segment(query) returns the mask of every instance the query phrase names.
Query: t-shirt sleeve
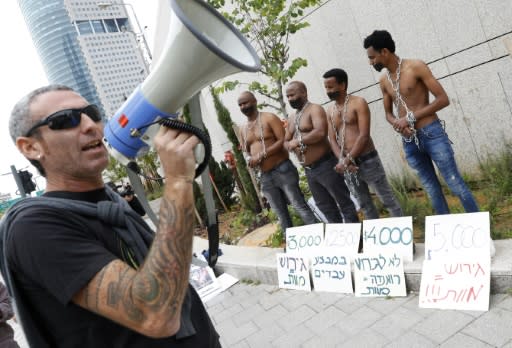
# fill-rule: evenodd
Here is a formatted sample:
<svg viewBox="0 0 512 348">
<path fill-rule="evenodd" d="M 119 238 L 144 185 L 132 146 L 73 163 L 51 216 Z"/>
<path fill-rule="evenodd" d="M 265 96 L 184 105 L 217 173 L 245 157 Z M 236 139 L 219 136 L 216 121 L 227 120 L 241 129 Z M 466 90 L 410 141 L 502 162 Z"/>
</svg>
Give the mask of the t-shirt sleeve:
<svg viewBox="0 0 512 348">
<path fill-rule="evenodd" d="M 47 208 L 33 208 L 28 212 L 24 212 L 12 223 L 7 243 L 7 247 L 10 266 L 15 273 L 17 278 L 29 282 L 46 290 L 60 302 L 66 304 L 70 302 L 74 294 L 81 290 L 105 265 L 118 258 L 106 248 L 103 241 L 98 238 L 96 228 L 101 225 L 98 221 L 89 222 L 85 218 L 69 212 L 63 213 L 55 209 Z"/>
</svg>

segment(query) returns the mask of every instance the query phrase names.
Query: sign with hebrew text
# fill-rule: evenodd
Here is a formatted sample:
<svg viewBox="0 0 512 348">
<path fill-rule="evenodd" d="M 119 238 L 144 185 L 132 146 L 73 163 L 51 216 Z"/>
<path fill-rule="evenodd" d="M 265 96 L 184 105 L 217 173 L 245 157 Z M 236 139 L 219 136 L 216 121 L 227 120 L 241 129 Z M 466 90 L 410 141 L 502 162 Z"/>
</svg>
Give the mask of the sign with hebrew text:
<svg viewBox="0 0 512 348">
<path fill-rule="evenodd" d="M 396 217 L 379 219 L 367 220 L 363 220 L 363 248 L 364 252 L 395 252 L 400 255 L 405 262 L 413 262 L 413 233 L 412 216 L 406 217 Z"/>
<path fill-rule="evenodd" d="M 341 252 L 342 249 L 334 248 L 323 248 L 310 255 L 311 267 L 311 275 L 315 291 L 320 291 L 346 293 L 353 293 L 350 261 L 348 257 L 344 256 Z"/>
<path fill-rule="evenodd" d="M 478 260 L 472 258 L 468 258 L 464 260 L 459 258 L 451 258 L 440 260 L 425 260 L 423 265 L 421 283 L 419 297 L 419 307 L 424 308 L 431 308 L 487 311 L 489 308 L 490 286 L 490 258 Z"/>
<path fill-rule="evenodd" d="M 341 254 L 351 257 L 355 256 L 358 252 L 359 243 L 361 234 L 361 223 L 338 223 L 334 224 L 326 224 L 325 226 L 324 247 L 330 247 L 337 248 Z"/>
<path fill-rule="evenodd" d="M 354 259 L 354 271 L 355 297 L 402 296 L 406 296 L 406 289 L 402 258 L 398 253 L 387 252 L 369 253 L 358 254 Z"/>
<path fill-rule="evenodd" d="M 279 287 L 289 289 L 311 291 L 311 286 L 309 270 L 308 259 L 297 254 L 281 253 L 276 254 L 277 260 L 278 284 Z"/>
</svg>

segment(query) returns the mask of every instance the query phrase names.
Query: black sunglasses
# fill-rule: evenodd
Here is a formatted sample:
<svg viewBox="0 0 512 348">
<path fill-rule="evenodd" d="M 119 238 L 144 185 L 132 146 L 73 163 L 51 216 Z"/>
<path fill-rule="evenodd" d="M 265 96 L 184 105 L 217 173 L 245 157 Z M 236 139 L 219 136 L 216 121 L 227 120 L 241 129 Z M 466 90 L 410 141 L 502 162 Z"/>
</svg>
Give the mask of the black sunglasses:
<svg viewBox="0 0 512 348">
<path fill-rule="evenodd" d="M 88 116 L 95 122 L 101 121 L 101 114 L 99 108 L 95 105 L 92 104 L 80 109 L 67 109 L 58 111 L 50 115 L 44 119 L 40 121 L 35 124 L 27 131 L 25 136 L 27 137 L 31 136 L 34 131 L 41 126 L 48 125 L 49 129 L 56 130 L 70 129 L 76 127 L 80 124 L 82 112 Z"/>
</svg>

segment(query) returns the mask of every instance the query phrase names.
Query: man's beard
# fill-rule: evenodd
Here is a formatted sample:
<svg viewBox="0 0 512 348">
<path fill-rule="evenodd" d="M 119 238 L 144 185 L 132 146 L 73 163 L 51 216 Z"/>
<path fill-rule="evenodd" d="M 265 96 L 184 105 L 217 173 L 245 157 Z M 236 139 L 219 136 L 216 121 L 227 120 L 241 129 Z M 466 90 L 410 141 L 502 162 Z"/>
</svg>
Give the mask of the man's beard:
<svg viewBox="0 0 512 348">
<path fill-rule="evenodd" d="M 336 91 L 332 92 L 328 92 L 327 95 L 329 99 L 333 101 L 338 99 L 338 98 L 340 95 L 341 94 L 340 91 Z"/>
<path fill-rule="evenodd" d="M 241 111 L 244 115 L 249 116 L 251 116 L 254 112 L 256 110 L 255 106 L 251 106 L 241 109 Z"/>
<path fill-rule="evenodd" d="M 304 104 L 302 100 L 300 99 L 295 99 L 297 100 L 289 101 L 290 106 L 294 109 L 299 110 Z"/>
<path fill-rule="evenodd" d="M 384 67 L 385 66 L 381 63 L 376 63 L 378 64 L 374 64 L 373 67 L 376 71 L 381 72 Z"/>
</svg>

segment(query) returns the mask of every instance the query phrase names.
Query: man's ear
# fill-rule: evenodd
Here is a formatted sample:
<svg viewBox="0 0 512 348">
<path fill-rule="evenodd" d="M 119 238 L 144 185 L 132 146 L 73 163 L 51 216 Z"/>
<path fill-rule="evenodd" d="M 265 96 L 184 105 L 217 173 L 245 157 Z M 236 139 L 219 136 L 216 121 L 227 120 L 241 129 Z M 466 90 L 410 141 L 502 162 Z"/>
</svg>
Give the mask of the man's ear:
<svg viewBox="0 0 512 348">
<path fill-rule="evenodd" d="M 43 147 L 40 140 L 39 140 L 34 137 L 18 137 L 16 140 L 16 146 L 21 153 L 29 160 L 39 160 L 43 154 Z"/>
</svg>

